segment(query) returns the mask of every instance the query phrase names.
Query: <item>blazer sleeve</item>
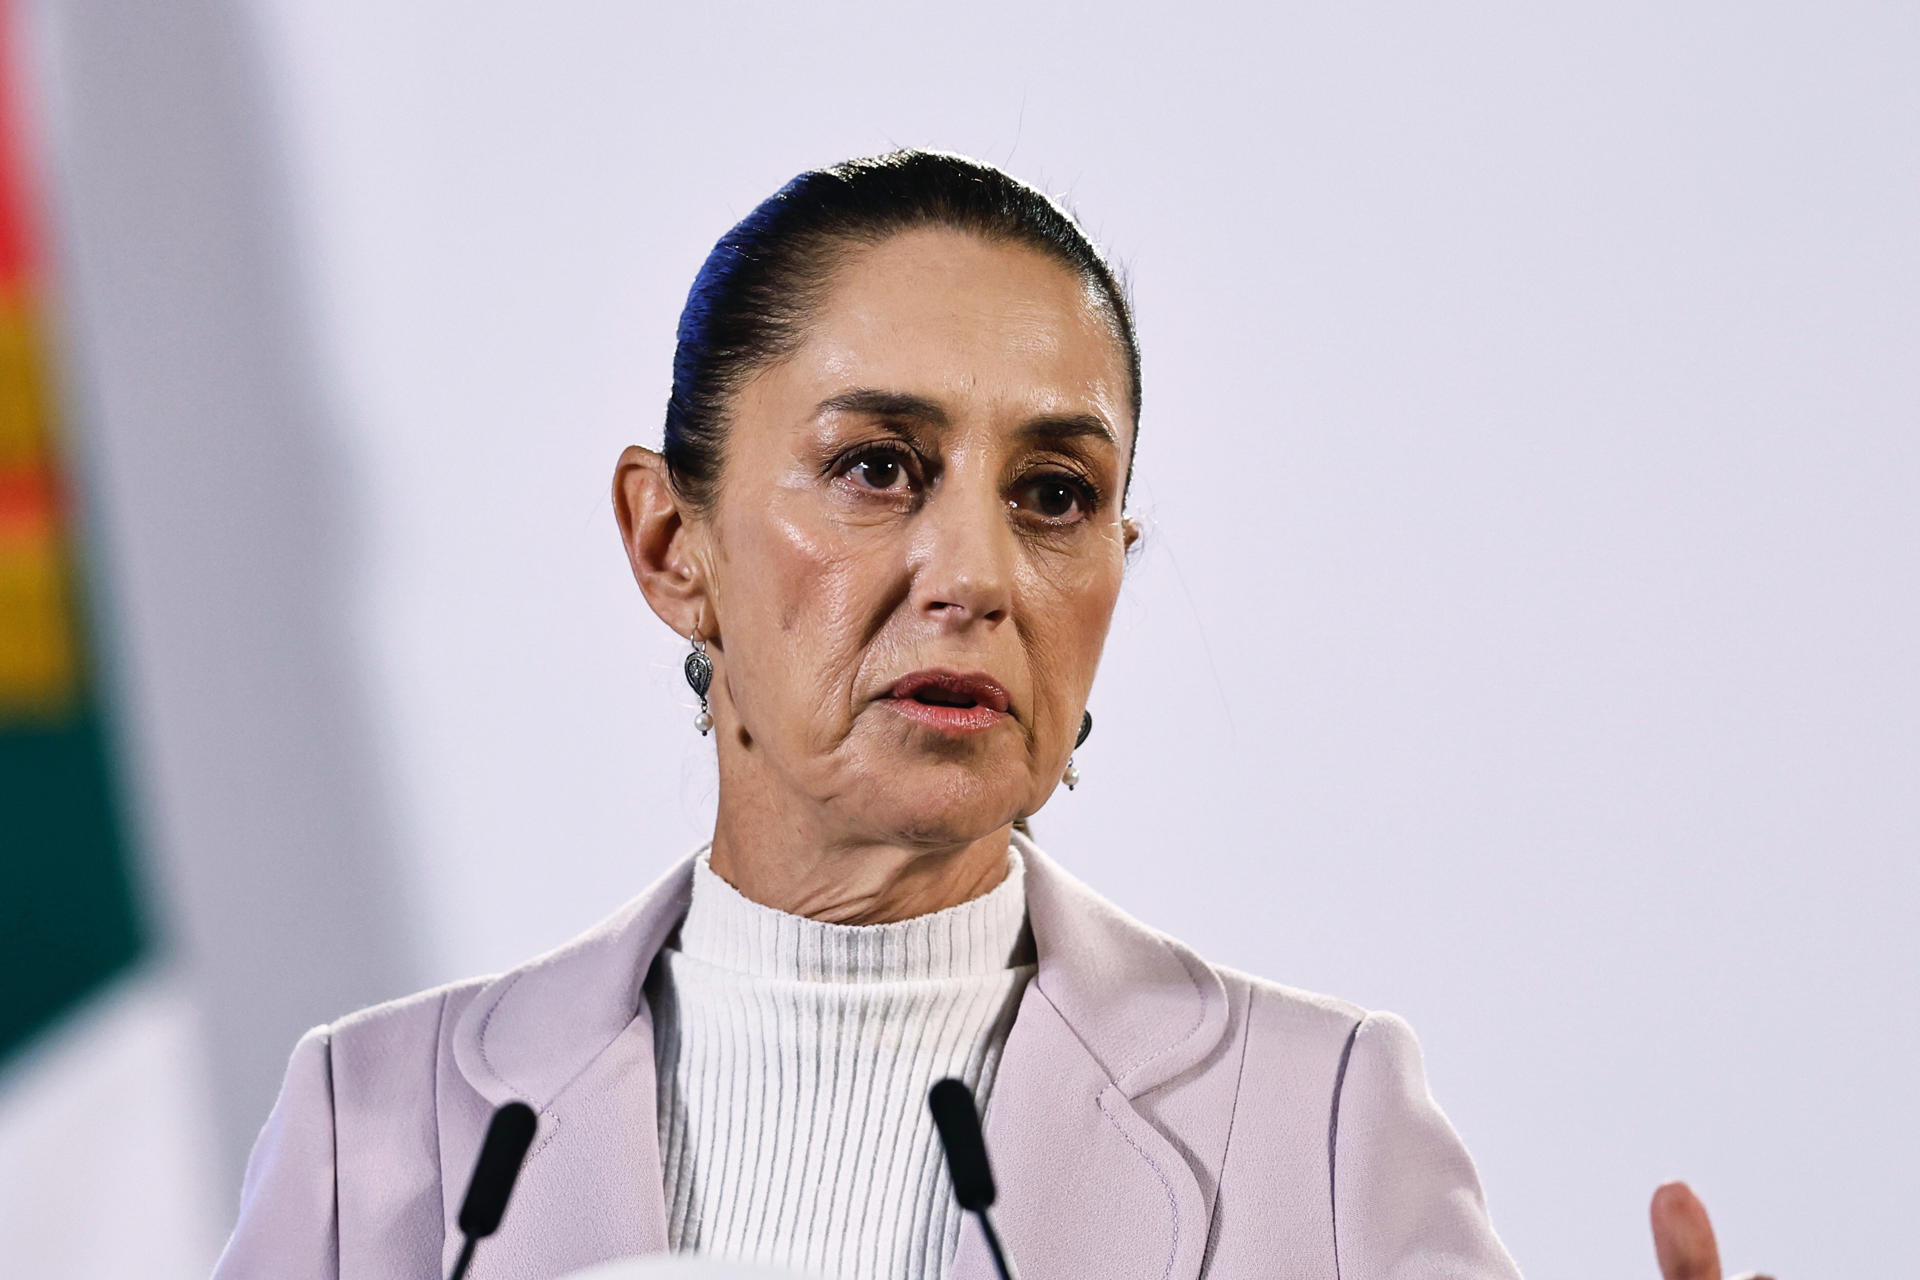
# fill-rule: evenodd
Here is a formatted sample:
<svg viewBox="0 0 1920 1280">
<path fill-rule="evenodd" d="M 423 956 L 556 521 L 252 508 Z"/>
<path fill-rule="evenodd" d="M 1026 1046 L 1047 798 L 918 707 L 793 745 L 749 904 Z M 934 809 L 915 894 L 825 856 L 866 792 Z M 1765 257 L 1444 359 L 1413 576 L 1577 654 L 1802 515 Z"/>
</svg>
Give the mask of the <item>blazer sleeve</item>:
<svg viewBox="0 0 1920 1280">
<path fill-rule="evenodd" d="M 246 1170 L 237 1225 L 214 1272 L 214 1280 L 338 1280 L 338 1262 L 335 1131 L 330 1027 L 320 1027 L 306 1033 L 293 1051 L 278 1099 L 254 1146 Z"/>
<path fill-rule="evenodd" d="M 1391 1013 L 1371 1013 L 1356 1026 L 1336 1092 L 1329 1152 L 1332 1163 L 1337 1271 L 1344 1280 L 1519 1280 L 1519 1271 L 1492 1229 L 1475 1167 L 1465 1147 L 1430 1094 L 1417 1041 L 1407 1023 Z"/>
</svg>

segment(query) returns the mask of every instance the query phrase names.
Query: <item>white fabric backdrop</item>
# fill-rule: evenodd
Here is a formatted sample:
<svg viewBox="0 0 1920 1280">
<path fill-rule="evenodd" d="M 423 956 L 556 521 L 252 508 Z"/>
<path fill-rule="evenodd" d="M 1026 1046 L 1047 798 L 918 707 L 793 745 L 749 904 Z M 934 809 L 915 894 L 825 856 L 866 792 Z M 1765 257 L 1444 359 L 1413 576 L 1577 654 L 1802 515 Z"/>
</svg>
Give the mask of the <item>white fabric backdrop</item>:
<svg viewBox="0 0 1920 1280">
<path fill-rule="evenodd" d="M 1644 1205 L 1657 1180 L 1684 1174 L 1704 1193 L 1734 1267 L 1861 1276 L 1906 1264 L 1914 1175 L 1920 740 L 1920 374 L 1918 23 L 1898 6 L 1204 6 L 853 8 L 194 3 L 163 19 L 48 7 L 42 39 L 64 156 L 76 351 L 93 402 L 94 498 L 122 603 L 128 688 L 185 969 L 198 976 L 229 1167 L 262 1114 L 293 1034 L 355 1002 L 519 961 L 599 917 L 702 836 L 713 773 L 677 674 L 680 650 L 631 589 L 605 498 L 618 448 L 656 440 L 677 307 L 712 238 L 797 169 L 905 143 L 970 151 L 1066 195 L 1132 272 L 1146 356 L 1146 411 L 1134 501 L 1150 526 L 1097 685 L 1081 786 L 1035 819 L 1040 841 L 1111 897 L 1219 961 L 1405 1014 L 1423 1037 L 1435 1091 L 1478 1157 L 1497 1226 L 1531 1276 L 1653 1276 Z"/>
</svg>

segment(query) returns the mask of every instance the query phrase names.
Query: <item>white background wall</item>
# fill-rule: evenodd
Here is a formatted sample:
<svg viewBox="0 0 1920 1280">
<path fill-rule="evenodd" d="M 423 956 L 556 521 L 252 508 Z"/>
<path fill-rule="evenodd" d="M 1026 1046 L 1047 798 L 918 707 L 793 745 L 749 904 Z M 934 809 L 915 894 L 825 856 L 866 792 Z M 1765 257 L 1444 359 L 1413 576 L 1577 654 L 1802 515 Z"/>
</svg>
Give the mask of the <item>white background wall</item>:
<svg viewBox="0 0 1920 1280">
<path fill-rule="evenodd" d="M 262 1115 L 293 1034 L 355 1003 L 511 963 L 576 933 L 701 839 L 714 776 L 668 636 L 632 590 L 606 501 L 619 447 L 657 439 L 678 304 L 711 240 L 799 168 L 908 143 L 973 152 L 1066 196 L 1133 274 L 1147 367 L 1136 504 L 1150 526 L 1097 683 L 1082 786 L 1036 818 L 1041 842 L 1108 895 L 1219 961 L 1408 1015 L 1424 1040 L 1433 1087 L 1478 1158 L 1498 1228 L 1532 1277 L 1654 1275 L 1644 1203 L 1662 1177 L 1691 1178 L 1717 1218 L 1729 1263 L 1800 1275 L 1884 1274 L 1911 1264 L 1920 978 L 1920 603 L 1920 240 L 1920 19 L 1910 6 L 1736 4 L 846 7 L 195 2 L 135 20 L 102 4 L 40 5 L 105 558 L 116 576 L 131 724 L 183 965 L 197 974 L 229 1165 Z"/>
</svg>

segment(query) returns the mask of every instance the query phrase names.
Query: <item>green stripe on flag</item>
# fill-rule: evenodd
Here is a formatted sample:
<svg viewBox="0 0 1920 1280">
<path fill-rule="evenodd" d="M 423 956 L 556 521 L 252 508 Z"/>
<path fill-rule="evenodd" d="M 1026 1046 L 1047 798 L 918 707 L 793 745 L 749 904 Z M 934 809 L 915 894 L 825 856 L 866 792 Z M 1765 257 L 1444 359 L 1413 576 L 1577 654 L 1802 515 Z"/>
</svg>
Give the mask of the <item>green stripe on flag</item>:
<svg viewBox="0 0 1920 1280">
<path fill-rule="evenodd" d="M 0 727 L 0 849 L 0 973 L 0 1060 L 131 962 L 141 950 L 142 934 L 125 863 L 100 718 L 90 707 L 70 723 L 37 727 Z"/>
</svg>

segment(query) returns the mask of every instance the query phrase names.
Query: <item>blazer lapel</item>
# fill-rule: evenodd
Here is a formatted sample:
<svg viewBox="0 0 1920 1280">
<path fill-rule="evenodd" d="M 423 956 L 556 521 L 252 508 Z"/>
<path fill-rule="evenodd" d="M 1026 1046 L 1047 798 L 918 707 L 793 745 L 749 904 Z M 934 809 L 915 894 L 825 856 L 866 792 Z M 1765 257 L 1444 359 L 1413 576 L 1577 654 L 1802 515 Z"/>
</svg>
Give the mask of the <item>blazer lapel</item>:
<svg viewBox="0 0 1920 1280">
<path fill-rule="evenodd" d="M 983 1122 L 999 1192 L 995 1220 L 1013 1258 L 1030 1275 L 1096 1275 L 1114 1280 L 1190 1280 L 1200 1267 L 1229 1104 L 1165 1108 L 1179 1077 L 1220 1047 L 1229 1021 L 1221 979 L 1182 946 L 1127 918 L 1016 833 L 1014 846 L 1025 861 L 1028 907 L 1038 960 L 1002 1056 Z M 667 1228 L 658 1140 L 651 1021 L 642 988 L 648 968 L 691 899 L 692 858 L 688 857 L 595 931 L 483 987 L 453 1022 L 439 1105 L 446 1266 L 458 1255 L 458 1206 L 492 1108 L 515 1098 L 534 1106 L 540 1123 L 502 1228 L 478 1250 L 471 1280 L 541 1280 L 598 1262 L 667 1250 Z M 954 1280 L 992 1280 L 991 1262 L 975 1225 L 967 1224 L 952 1271 Z M 1170 1140 L 1163 1115 L 1188 1115 Z"/>
<path fill-rule="evenodd" d="M 1204 1059 L 1223 1040 L 1229 1019 L 1225 989 L 1216 975 L 1177 944 L 1132 921 L 1064 872 L 1026 839 L 1016 835 L 1016 846 L 1026 861 L 1029 912 L 1039 969 L 1024 995 L 987 1102 L 984 1128 L 998 1188 L 995 1223 L 1014 1262 L 1031 1276 L 1072 1275 L 1169 1280 L 1197 1276 L 1204 1259 L 1214 1171 L 1196 1166 L 1134 1103 Z M 994 1273 L 982 1236 L 971 1222 L 962 1234 L 953 1280 L 990 1280 Z M 1208 1155 L 1218 1154 L 1211 1134 L 1201 1143 Z"/>
<path fill-rule="evenodd" d="M 500 1230 L 477 1250 L 471 1280 L 542 1280 L 603 1261 L 666 1251 L 668 1240 L 657 1126 L 652 1027 L 642 988 L 647 970 L 689 903 L 692 858 L 682 861 L 610 920 L 585 936 L 484 987 L 457 1019 L 452 1034 L 452 1058 L 461 1077 L 485 1102 L 459 1109 L 442 1102 L 442 1186 L 447 1228 L 443 1260 L 449 1267 L 459 1251 L 458 1205 L 492 1108 L 514 1098 L 526 1102 L 538 1112 L 538 1129 Z"/>
<path fill-rule="evenodd" d="M 998 1189 L 994 1220 L 1011 1259 L 1026 1276 L 1098 1276 L 1106 1280 L 1166 1280 L 1197 1275 L 1204 1252 L 1206 1209 L 1194 1172 L 1164 1136 L 1140 1119 L 1121 1091 L 1098 1066 L 1048 1000 L 1035 986 L 1023 998 L 989 1102 L 983 1127 Z M 953 1280 L 993 1280 L 996 1273 L 976 1223 L 964 1227 L 952 1272 Z"/>
</svg>

